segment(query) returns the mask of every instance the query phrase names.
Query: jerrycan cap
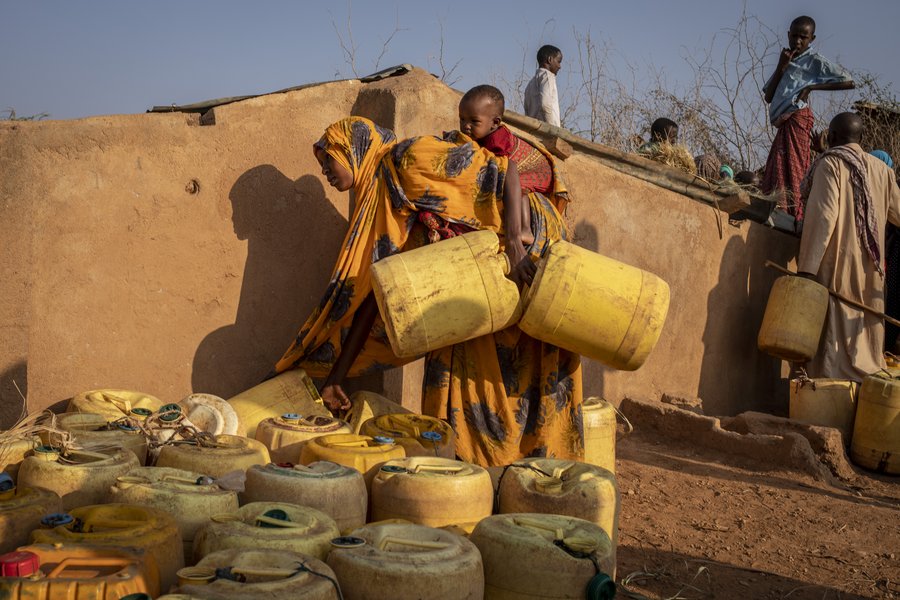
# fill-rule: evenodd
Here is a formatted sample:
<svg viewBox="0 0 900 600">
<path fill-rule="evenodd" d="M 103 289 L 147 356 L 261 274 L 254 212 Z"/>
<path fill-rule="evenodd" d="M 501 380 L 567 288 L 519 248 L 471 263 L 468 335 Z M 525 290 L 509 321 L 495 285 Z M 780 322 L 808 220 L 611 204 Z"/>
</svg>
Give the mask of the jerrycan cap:
<svg viewBox="0 0 900 600">
<path fill-rule="evenodd" d="M 616 594 L 616 585 L 612 579 L 605 573 L 599 572 L 589 581 L 586 591 L 586 600 L 611 600 L 615 598 Z"/>
<path fill-rule="evenodd" d="M 407 473 L 408 471 L 407 469 L 401 466 L 397 465 L 383 465 L 380 469 L 380 471 L 388 473 Z"/>
<path fill-rule="evenodd" d="M 374 436 L 373 439 L 378 445 L 391 445 L 395 443 L 394 438 L 386 436 Z"/>
<path fill-rule="evenodd" d="M 160 416 L 160 420 L 168 422 L 174 421 L 178 419 L 182 416 L 182 409 L 180 405 L 171 403 L 162 406 L 159 410 Z"/>
<path fill-rule="evenodd" d="M 16 486 L 12 478 L 9 474 L 4 472 L 5 473 L 0 473 L 0 492 L 5 492 L 15 490 Z"/>
<path fill-rule="evenodd" d="M 302 416 L 297 413 L 285 413 L 281 415 L 281 418 L 286 421 L 299 421 L 299 420 Z"/>
<path fill-rule="evenodd" d="M 442 440 L 443 437 L 442 434 L 436 431 L 426 431 L 421 434 L 421 436 L 423 439 L 434 442 L 438 442 Z"/>
<path fill-rule="evenodd" d="M 130 424 L 123 422 L 117 422 L 116 425 L 119 430 L 125 431 L 131 433 L 135 433 L 139 431 L 139 428 Z"/>
<path fill-rule="evenodd" d="M 195 485 L 202 486 L 207 485 L 211 485 L 215 483 L 215 481 L 212 477 L 204 475 L 200 475 L 195 481 Z"/>
<path fill-rule="evenodd" d="M 257 517 L 255 524 L 257 527 L 264 528 L 275 528 L 280 527 L 276 524 L 271 522 L 272 520 L 286 522 L 290 522 L 291 520 L 286 512 L 280 509 L 270 509 L 262 514 L 261 517 L 263 518 Z M 266 519 L 271 521 L 267 523 Z"/>
<path fill-rule="evenodd" d="M 46 527 L 51 528 L 70 524 L 74 522 L 74 517 L 67 513 L 52 513 L 45 516 L 41 519 L 41 524 Z"/>
<path fill-rule="evenodd" d="M 147 417 L 152 414 L 152 410 L 145 408 L 141 408 L 139 407 L 131 409 L 131 414 L 136 416 L 143 417 Z"/>
<path fill-rule="evenodd" d="M 360 547 L 366 544 L 365 540 L 363 538 L 352 536 L 342 536 L 331 539 L 331 545 L 335 548 L 344 549 Z"/>
<path fill-rule="evenodd" d="M 60 449 L 49 445 L 39 445 L 33 449 L 34 456 L 41 460 L 50 462 L 55 461 L 58 459 L 61 452 Z"/>
<path fill-rule="evenodd" d="M 22 551 L 13 551 L 0 556 L 0 577 L 15 577 L 19 578 L 28 577 L 39 571 L 40 565 L 40 560 L 37 554 L 24 550 Z"/>
</svg>

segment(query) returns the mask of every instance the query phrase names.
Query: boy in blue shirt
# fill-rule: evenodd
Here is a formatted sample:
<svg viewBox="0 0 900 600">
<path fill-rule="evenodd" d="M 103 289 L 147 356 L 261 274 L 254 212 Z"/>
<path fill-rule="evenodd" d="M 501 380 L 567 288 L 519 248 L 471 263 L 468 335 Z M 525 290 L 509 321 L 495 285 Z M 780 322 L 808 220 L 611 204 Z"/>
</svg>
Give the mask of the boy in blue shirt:
<svg viewBox="0 0 900 600">
<path fill-rule="evenodd" d="M 807 101 L 811 92 L 818 90 L 845 90 L 854 88 L 854 84 L 848 73 L 841 67 L 808 48 L 815 37 L 815 21 L 809 16 L 800 16 L 792 21 L 788 34 L 789 48 L 782 49 L 776 70 L 764 87 L 765 99 L 769 106 L 769 121 L 778 129 L 767 161 L 761 189 L 764 193 L 769 194 L 780 190 L 779 207 L 786 210 L 799 222 L 803 219 L 803 204 L 800 192 L 800 184 L 810 165 L 810 145 L 814 117 Z"/>
</svg>

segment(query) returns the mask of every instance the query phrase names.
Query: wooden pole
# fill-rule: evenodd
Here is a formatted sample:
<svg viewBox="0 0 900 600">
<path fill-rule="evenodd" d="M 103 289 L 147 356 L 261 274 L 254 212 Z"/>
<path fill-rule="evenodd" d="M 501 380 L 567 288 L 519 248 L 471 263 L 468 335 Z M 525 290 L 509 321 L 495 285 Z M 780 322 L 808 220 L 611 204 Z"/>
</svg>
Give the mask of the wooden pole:
<svg viewBox="0 0 900 600">
<path fill-rule="evenodd" d="M 866 305 L 846 297 L 831 289 L 824 285 L 829 294 L 848 305 L 879 317 L 891 324 L 900 327 L 900 321 L 889 316 L 884 313 Z M 799 274 L 770 261 L 766 260 L 765 266 L 770 267 L 787 275 L 794 276 L 800 276 Z"/>
</svg>

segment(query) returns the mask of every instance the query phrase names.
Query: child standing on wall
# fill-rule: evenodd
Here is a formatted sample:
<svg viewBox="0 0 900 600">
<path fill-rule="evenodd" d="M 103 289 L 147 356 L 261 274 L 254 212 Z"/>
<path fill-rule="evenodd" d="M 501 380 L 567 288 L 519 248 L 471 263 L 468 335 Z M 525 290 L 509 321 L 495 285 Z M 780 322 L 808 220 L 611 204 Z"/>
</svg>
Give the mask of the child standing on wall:
<svg viewBox="0 0 900 600">
<path fill-rule="evenodd" d="M 531 203 L 536 202 L 549 202 L 562 215 L 568 202 L 568 195 L 556 169 L 555 161 L 548 151 L 527 141 L 516 135 L 501 121 L 505 108 L 505 100 L 501 90 L 489 85 L 479 85 L 466 92 L 459 104 L 460 131 L 497 156 L 508 157 L 518 172 L 523 197 L 530 200 L 523 205 L 522 228 L 525 243 L 534 243 L 531 234 Z"/>
<path fill-rule="evenodd" d="M 807 101 L 811 92 L 817 90 L 846 90 L 855 87 L 851 77 L 841 66 L 829 61 L 819 54 L 809 50 L 810 43 L 815 40 L 815 21 L 809 16 L 800 16 L 792 21 L 788 34 L 789 47 L 782 50 L 775 71 L 764 87 L 765 99 L 769 106 L 770 123 L 778 129 L 768 157 L 761 187 L 762 193 L 769 194 L 780 190 L 779 207 L 791 214 L 799 222 L 803 220 L 804 208 L 799 185 L 811 165 L 810 146 L 814 117 Z"/>
</svg>

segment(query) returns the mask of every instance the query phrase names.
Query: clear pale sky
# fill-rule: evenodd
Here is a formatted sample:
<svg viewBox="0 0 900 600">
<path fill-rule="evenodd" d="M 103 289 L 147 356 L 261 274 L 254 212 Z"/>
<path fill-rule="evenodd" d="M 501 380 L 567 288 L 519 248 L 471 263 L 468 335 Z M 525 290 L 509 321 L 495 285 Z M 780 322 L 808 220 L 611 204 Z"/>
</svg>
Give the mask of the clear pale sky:
<svg viewBox="0 0 900 600">
<path fill-rule="evenodd" d="M 609 42 L 614 51 L 611 60 L 658 67 L 671 82 L 690 76 L 681 56 L 686 50 L 707 46 L 713 33 L 736 24 L 743 5 L 737 1 L 662 0 L 508 1 L 504 0 L 441 2 L 403 0 L 308 2 L 304 1 L 120 0 L 0 0 L 0 111 L 13 108 L 19 116 L 48 113 L 52 119 L 70 119 L 93 115 L 143 112 L 154 105 L 184 104 L 228 96 L 264 93 L 297 85 L 353 76 L 341 50 L 332 20 L 344 36 L 349 6 L 360 75 L 371 73 L 385 39 L 399 26 L 379 66 L 409 63 L 437 72 L 442 22 L 445 60 L 448 66 L 458 62 L 456 88 L 462 90 L 502 74 L 512 78 L 523 66 L 531 73 L 536 49 L 543 43 L 557 44 L 570 59 L 574 50 L 573 28 Z M 883 82 L 900 85 L 899 40 L 900 0 L 749 0 L 746 9 L 785 37 L 791 18 L 805 13 L 815 18 L 818 25 L 815 49 L 852 70 L 864 69 L 880 76 Z M 564 60 L 563 72 L 574 64 Z"/>
</svg>

